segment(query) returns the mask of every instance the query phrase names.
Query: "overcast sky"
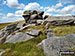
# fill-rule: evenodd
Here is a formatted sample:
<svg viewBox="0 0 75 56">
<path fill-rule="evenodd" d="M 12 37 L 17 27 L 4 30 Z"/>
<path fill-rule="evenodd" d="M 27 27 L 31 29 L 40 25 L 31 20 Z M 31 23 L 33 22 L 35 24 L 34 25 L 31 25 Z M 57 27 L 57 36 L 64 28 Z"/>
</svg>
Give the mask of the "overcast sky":
<svg viewBox="0 0 75 56">
<path fill-rule="evenodd" d="M 58 16 L 65 15 L 75 15 L 75 0 L 0 0 L 0 23 L 12 22 L 22 20 L 24 20 L 22 16 L 23 12 L 23 11 L 28 10 L 40 10 L 45 11 L 44 15 Z"/>
</svg>

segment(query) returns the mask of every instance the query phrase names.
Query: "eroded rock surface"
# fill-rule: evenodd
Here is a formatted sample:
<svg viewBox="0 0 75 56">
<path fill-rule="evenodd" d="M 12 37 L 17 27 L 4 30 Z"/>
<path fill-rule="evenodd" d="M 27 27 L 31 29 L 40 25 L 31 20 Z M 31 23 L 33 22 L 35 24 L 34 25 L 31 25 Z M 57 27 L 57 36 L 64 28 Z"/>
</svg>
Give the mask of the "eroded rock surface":
<svg viewBox="0 0 75 56">
<path fill-rule="evenodd" d="M 75 48 L 75 34 L 70 34 L 70 35 L 58 37 L 51 37 L 44 40 L 43 40 L 41 44 L 43 48 L 45 55 L 48 56 L 52 55 L 53 56 L 60 56 L 60 52 L 63 51 L 61 52 L 68 51 L 69 51 L 73 48 Z"/>
<path fill-rule="evenodd" d="M 44 11 L 38 11 L 34 10 L 30 10 L 28 11 L 24 11 L 23 18 L 24 16 L 25 21 L 27 24 L 32 23 L 37 23 L 37 20 L 42 19 L 43 19 L 43 17 Z"/>
<path fill-rule="evenodd" d="M 27 35 L 35 36 L 39 36 L 41 32 L 40 30 L 32 30 L 25 33 L 29 34 Z"/>
<path fill-rule="evenodd" d="M 44 20 L 49 22 L 53 25 L 73 25 L 75 21 L 75 17 L 73 16 L 49 16 Z"/>
<path fill-rule="evenodd" d="M 33 38 L 33 37 L 26 34 L 27 33 L 18 32 L 18 33 L 13 34 L 15 35 L 9 35 L 6 39 L 5 43 L 12 43 L 24 41 L 28 40 L 32 38 Z"/>
<path fill-rule="evenodd" d="M 10 34 L 6 39 L 5 43 L 13 43 L 17 42 L 26 41 L 37 36 L 39 36 L 39 35 L 41 31 L 39 30 L 31 30 L 25 33 L 19 32 L 18 32 L 14 34 Z"/>
</svg>

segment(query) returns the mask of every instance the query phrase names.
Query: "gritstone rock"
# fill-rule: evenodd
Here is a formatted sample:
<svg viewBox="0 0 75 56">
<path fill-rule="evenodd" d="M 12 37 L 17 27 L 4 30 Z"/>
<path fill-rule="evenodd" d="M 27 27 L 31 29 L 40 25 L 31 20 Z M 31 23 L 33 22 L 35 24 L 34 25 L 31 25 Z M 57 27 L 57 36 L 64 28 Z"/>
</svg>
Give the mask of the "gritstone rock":
<svg viewBox="0 0 75 56">
<path fill-rule="evenodd" d="M 51 56 L 49 55 L 56 56 L 60 56 L 60 52 L 63 51 L 61 52 L 68 51 L 69 51 L 73 48 L 75 48 L 75 34 L 70 34 L 70 35 L 58 37 L 51 37 L 44 40 L 43 40 L 41 44 L 42 44 L 43 49 L 46 56 Z"/>
</svg>

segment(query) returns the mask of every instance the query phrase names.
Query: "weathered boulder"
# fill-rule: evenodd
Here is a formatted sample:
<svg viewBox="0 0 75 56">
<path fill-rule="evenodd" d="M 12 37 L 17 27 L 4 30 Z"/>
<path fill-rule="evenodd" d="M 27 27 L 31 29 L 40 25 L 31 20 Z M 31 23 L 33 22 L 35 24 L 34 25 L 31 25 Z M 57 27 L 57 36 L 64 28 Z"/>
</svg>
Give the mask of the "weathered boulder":
<svg viewBox="0 0 75 56">
<path fill-rule="evenodd" d="M 19 29 L 24 27 L 24 23 L 18 23 L 16 28 Z"/>
<path fill-rule="evenodd" d="M 22 30 L 24 23 L 17 23 L 15 24 L 11 24 L 7 26 L 1 30 L 0 31 L 0 44 L 4 43 L 5 41 L 7 36 L 9 36 L 13 31 L 15 33 L 19 31 L 20 27 Z"/>
<path fill-rule="evenodd" d="M 74 20 L 72 19 L 68 19 L 70 20 L 59 20 L 51 21 L 50 23 L 53 25 L 73 25 L 74 24 Z"/>
<path fill-rule="evenodd" d="M 24 11 L 24 14 L 22 15 L 24 18 L 26 23 L 30 23 L 32 21 L 40 19 L 44 19 L 43 18 L 44 11 L 40 11 L 32 10 L 27 10 L 29 11 Z"/>
<path fill-rule="evenodd" d="M 71 35 L 57 37 L 51 37 L 44 40 L 43 40 L 41 44 L 38 45 L 42 45 L 45 55 L 48 56 L 52 55 L 53 56 L 60 56 L 60 52 L 70 51 L 72 48 L 75 48 L 75 34 L 69 34 Z"/>
<path fill-rule="evenodd" d="M 25 20 L 25 24 L 26 23 L 30 22 L 28 20 L 30 19 L 30 15 L 28 14 L 24 14 L 21 16 L 23 16 Z"/>
<path fill-rule="evenodd" d="M 5 29 L 6 31 L 11 30 L 15 30 L 15 29 L 17 26 L 17 24 L 12 24 L 5 27 Z"/>
<path fill-rule="evenodd" d="M 37 20 L 37 25 L 41 25 L 43 22 L 43 20 Z"/>
<path fill-rule="evenodd" d="M 19 32 L 17 34 L 16 32 L 13 36 L 12 34 L 7 37 L 5 43 L 12 43 L 19 42 L 26 41 L 32 38 L 33 38 L 33 37 L 25 33 Z"/>
<path fill-rule="evenodd" d="M 5 43 L 12 43 L 19 42 L 26 41 L 32 38 L 39 36 L 39 35 L 41 31 L 39 30 L 31 30 L 25 33 L 19 32 L 17 32 L 13 34 L 9 34 L 11 35 L 7 36 Z"/>
<path fill-rule="evenodd" d="M 45 25 L 50 22 L 46 20 L 43 20 L 42 24 Z"/>
<path fill-rule="evenodd" d="M 74 16 L 47 16 L 49 17 L 44 20 L 47 21 L 51 23 L 53 25 L 65 25 L 70 24 L 74 24 L 75 18 Z"/>
<path fill-rule="evenodd" d="M 29 34 L 28 35 L 37 37 L 38 36 L 40 35 L 41 31 L 39 30 L 31 30 L 25 33 Z"/>
</svg>

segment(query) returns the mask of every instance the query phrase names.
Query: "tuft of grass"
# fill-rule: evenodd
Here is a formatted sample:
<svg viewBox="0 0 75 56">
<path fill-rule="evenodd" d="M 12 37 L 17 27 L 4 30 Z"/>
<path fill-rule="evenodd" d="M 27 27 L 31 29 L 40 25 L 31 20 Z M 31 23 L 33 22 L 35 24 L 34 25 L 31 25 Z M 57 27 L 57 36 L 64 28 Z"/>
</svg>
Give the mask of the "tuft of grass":
<svg viewBox="0 0 75 56">
<path fill-rule="evenodd" d="M 74 26 L 68 25 L 64 26 L 59 26 L 54 28 L 54 32 L 56 36 L 65 36 L 66 35 L 75 33 L 75 24 Z"/>
</svg>

